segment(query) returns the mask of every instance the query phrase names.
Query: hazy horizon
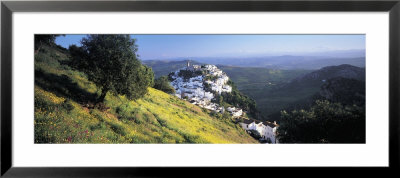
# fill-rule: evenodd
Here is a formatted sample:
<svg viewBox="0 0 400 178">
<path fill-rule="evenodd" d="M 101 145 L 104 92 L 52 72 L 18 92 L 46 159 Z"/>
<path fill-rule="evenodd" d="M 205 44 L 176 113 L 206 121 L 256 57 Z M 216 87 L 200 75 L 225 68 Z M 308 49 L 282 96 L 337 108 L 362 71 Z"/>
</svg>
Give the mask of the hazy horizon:
<svg viewBox="0 0 400 178">
<path fill-rule="evenodd" d="M 340 56 L 344 57 L 349 56 L 365 57 L 365 35 L 238 35 L 183 35 L 130 35 L 135 39 L 139 49 L 138 54 L 141 60 L 167 60 L 185 58 L 246 58 L 255 57 L 278 56 L 324 56 L 329 57 Z M 68 35 L 57 37 L 56 43 L 66 48 L 73 44 L 80 46 L 80 40 L 87 35 Z"/>
</svg>

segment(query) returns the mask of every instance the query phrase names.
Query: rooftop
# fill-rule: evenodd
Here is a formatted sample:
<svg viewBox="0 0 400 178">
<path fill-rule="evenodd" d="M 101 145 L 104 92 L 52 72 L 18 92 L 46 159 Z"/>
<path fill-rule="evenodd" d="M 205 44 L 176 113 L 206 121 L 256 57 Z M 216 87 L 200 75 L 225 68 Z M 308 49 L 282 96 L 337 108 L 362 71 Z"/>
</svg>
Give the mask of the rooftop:
<svg viewBox="0 0 400 178">
<path fill-rule="evenodd" d="M 249 124 L 250 124 L 255 121 L 248 119 L 244 119 L 242 123 Z"/>
<path fill-rule="evenodd" d="M 274 123 L 269 121 L 265 121 L 264 123 L 263 121 L 263 124 L 272 128 L 277 127 L 275 126 L 279 126 L 278 125 Z"/>
</svg>

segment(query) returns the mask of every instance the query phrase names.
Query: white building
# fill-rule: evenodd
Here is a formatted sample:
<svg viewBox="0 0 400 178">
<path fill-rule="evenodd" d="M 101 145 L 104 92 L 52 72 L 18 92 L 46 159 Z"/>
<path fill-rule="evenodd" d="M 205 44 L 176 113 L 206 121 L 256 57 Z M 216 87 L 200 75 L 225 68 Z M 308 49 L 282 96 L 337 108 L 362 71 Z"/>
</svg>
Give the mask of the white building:
<svg viewBox="0 0 400 178">
<path fill-rule="evenodd" d="M 261 135 L 264 140 L 269 141 L 272 143 L 279 143 L 277 139 L 276 138 L 276 134 L 277 126 L 276 122 L 272 123 L 272 122 L 267 121 L 263 123 L 262 135 Z"/>
<path fill-rule="evenodd" d="M 243 115 L 243 113 L 242 109 L 233 107 L 229 107 L 228 106 L 227 111 L 230 112 L 233 117 L 239 117 Z"/>
<path fill-rule="evenodd" d="M 239 124 L 243 129 L 248 130 L 253 130 L 257 131 L 260 135 L 261 136 L 261 140 L 266 141 L 270 143 L 279 143 L 279 142 L 276 138 L 276 130 L 278 126 L 275 121 L 274 123 L 266 121 L 267 122 L 262 122 L 254 120 L 248 120 L 246 119 L 239 123 Z"/>
<path fill-rule="evenodd" d="M 203 66 L 195 65 L 191 66 L 188 62 L 187 66 L 174 72 L 174 74 L 170 77 L 174 80 L 170 83 L 175 89 L 176 93 L 174 95 L 182 99 L 185 99 L 190 102 L 204 108 L 218 112 L 224 112 L 224 109 L 217 104 L 211 102 L 215 97 L 213 93 L 208 91 L 207 92 L 203 83 L 207 83 L 212 91 L 220 94 L 223 92 L 232 92 L 232 87 L 226 84 L 229 80 L 228 76 L 214 65 L 207 65 Z M 202 70 L 205 74 L 196 76 L 188 79 L 183 80 L 185 79 L 179 75 L 180 70 L 191 70 L 193 71 L 198 70 Z M 239 108 L 235 108 L 230 112 L 233 117 L 239 117 L 243 115 L 243 111 Z M 204 81 L 204 75 L 210 75 L 214 76 L 212 81 L 210 80 Z"/>
<path fill-rule="evenodd" d="M 246 130 L 251 130 L 249 128 L 249 124 L 253 123 L 254 121 L 253 120 L 245 119 L 243 121 L 238 124 L 242 127 L 242 128 Z"/>
<path fill-rule="evenodd" d="M 211 70 L 210 73 L 211 75 L 216 76 L 221 76 L 222 75 L 222 71 L 220 70 Z"/>
<path fill-rule="evenodd" d="M 232 92 L 232 87 L 228 85 L 224 85 L 222 89 L 222 92 L 228 92 L 228 93 Z"/>
<path fill-rule="evenodd" d="M 200 70 L 201 68 L 201 66 L 199 65 L 193 65 L 193 68 L 196 70 Z"/>
<path fill-rule="evenodd" d="M 218 68 L 214 65 L 205 65 L 205 69 L 211 71 L 215 70 Z"/>
</svg>

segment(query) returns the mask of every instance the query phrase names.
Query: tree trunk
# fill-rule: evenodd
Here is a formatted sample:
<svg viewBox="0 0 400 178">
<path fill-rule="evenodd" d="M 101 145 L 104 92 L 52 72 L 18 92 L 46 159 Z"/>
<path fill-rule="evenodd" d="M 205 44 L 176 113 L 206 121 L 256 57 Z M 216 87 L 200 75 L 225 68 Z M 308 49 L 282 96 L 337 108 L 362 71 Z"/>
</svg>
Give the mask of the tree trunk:
<svg viewBox="0 0 400 178">
<path fill-rule="evenodd" d="M 40 46 L 39 48 L 35 50 L 34 54 L 37 54 L 40 50 Z"/>
<path fill-rule="evenodd" d="M 108 91 L 108 89 L 104 89 L 103 87 L 102 92 L 98 99 L 97 98 L 97 103 L 101 103 L 104 102 L 105 97 Z"/>
<path fill-rule="evenodd" d="M 42 44 L 40 42 L 40 45 L 38 45 L 37 50 L 36 48 L 34 54 L 36 54 L 40 51 Z"/>
</svg>

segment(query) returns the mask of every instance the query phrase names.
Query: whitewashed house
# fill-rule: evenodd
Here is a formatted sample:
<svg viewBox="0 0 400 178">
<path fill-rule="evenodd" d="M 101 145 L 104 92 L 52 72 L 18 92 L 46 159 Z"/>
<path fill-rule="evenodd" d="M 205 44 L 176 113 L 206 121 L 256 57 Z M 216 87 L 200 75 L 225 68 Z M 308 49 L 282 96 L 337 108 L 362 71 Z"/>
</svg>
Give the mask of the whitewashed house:
<svg viewBox="0 0 400 178">
<path fill-rule="evenodd" d="M 227 111 L 230 112 L 233 117 L 239 117 L 243 115 L 243 113 L 242 109 L 233 107 L 229 107 L 228 106 Z"/>
<path fill-rule="evenodd" d="M 201 68 L 201 66 L 199 65 L 193 65 L 193 68 L 196 70 L 200 70 Z"/>
<path fill-rule="evenodd" d="M 239 123 L 239 124 L 243 129 L 248 130 L 253 130 L 257 131 L 260 135 L 261 136 L 261 140 L 267 141 L 271 143 L 279 143 L 278 139 L 276 139 L 276 130 L 278 126 L 276 123 L 277 122 L 271 122 L 265 121 L 267 122 L 262 122 L 255 120 L 248 120 L 246 119 Z"/>
<path fill-rule="evenodd" d="M 278 140 L 276 138 L 276 130 L 278 125 L 274 122 L 265 121 L 263 124 L 263 130 L 261 135 L 263 140 L 270 141 L 272 143 L 278 143 Z"/>
<path fill-rule="evenodd" d="M 241 122 L 239 122 L 239 124 L 242 128 L 246 130 L 251 130 L 249 128 L 249 124 L 253 123 L 254 121 L 253 120 L 245 119 Z"/>
<path fill-rule="evenodd" d="M 232 87 L 228 85 L 224 85 L 222 89 L 222 92 L 228 92 L 228 93 L 232 92 Z"/>
<path fill-rule="evenodd" d="M 226 84 L 230 78 L 228 76 L 214 65 L 208 65 L 202 66 L 196 65 L 192 65 L 188 62 L 186 67 L 182 68 L 178 70 L 171 76 L 172 80 L 171 84 L 175 89 L 175 96 L 188 101 L 201 107 L 218 112 L 224 112 L 224 108 L 215 103 L 211 102 L 215 97 L 213 93 L 214 91 L 220 94 L 223 92 L 232 92 L 232 87 Z M 210 80 L 204 81 L 205 76 L 201 75 L 187 79 L 185 79 L 181 76 L 179 76 L 179 72 L 183 70 L 189 70 L 193 71 L 197 70 L 206 73 L 205 75 L 211 75 L 216 76 L 214 80 Z M 233 117 L 239 117 L 243 115 L 243 111 L 239 108 L 235 108 L 231 113 Z M 209 84 L 213 92 L 206 92 L 203 82 Z"/>
<path fill-rule="evenodd" d="M 204 98 L 206 98 L 210 100 L 212 100 L 214 98 L 214 94 L 210 92 L 204 92 Z"/>
</svg>

